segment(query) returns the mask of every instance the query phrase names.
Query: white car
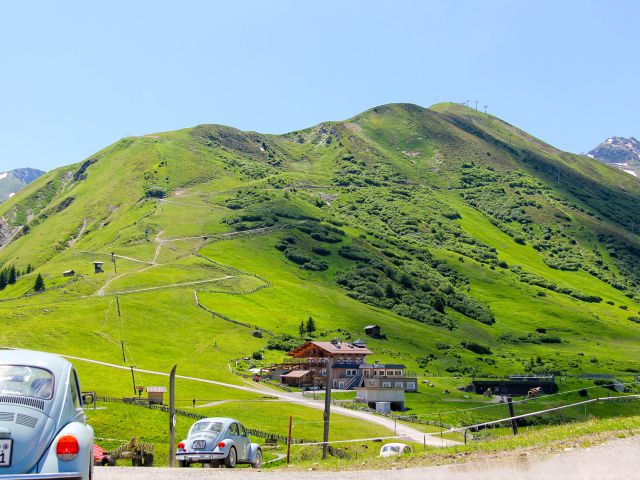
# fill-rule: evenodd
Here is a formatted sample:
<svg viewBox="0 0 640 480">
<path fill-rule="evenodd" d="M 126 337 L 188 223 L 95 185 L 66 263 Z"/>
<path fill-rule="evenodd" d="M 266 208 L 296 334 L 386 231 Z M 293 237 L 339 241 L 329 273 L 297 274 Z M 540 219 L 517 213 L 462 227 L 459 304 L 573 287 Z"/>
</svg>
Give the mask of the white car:
<svg viewBox="0 0 640 480">
<path fill-rule="evenodd" d="M 0 350 L 0 479 L 33 479 L 44 480 L 55 479 L 78 480 L 91 480 L 93 471 L 93 453 L 94 431 L 88 424 L 83 408 L 83 400 L 76 371 L 68 361 L 56 355 L 29 350 Z"/>
<path fill-rule="evenodd" d="M 389 443 L 382 446 L 379 457 L 387 457 L 411 453 L 411 448 L 407 445 L 403 443 Z"/>
<path fill-rule="evenodd" d="M 262 467 L 263 455 L 259 444 L 251 442 L 244 426 L 236 420 L 229 418 L 214 417 L 202 419 L 193 424 L 186 439 L 178 443 L 176 457 L 181 467 L 188 467 L 194 463 L 200 463 L 204 466 L 216 467 L 223 464 L 228 468 L 233 468 L 238 464 L 249 464 L 254 468 Z"/>
</svg>

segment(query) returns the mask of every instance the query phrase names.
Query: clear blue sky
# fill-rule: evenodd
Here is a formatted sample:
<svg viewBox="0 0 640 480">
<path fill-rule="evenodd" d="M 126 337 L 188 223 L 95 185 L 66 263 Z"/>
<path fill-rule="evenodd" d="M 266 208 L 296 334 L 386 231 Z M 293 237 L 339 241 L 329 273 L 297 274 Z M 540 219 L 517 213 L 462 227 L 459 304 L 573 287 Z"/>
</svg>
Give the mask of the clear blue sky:
<svg viewBox="0 0 640 480">
<path fill-rule="evenodd" d="M 640 1 L 454 1 L 378 1 L 372 0 L 274 1 L 63 1 L 26 1 L 0 3 L 0 170 L 26 166 L 48 169 L 75 162 L 124 136 L 176 129 L 203 123 L 217 123 L 268 133 L 278 133 L 310 126 L 321 121 L 345 119 L 368 108 L 390 102 L 411 102 L 426 106 L 443 101 L 479 100 L 489 111 L 559 147 L 574 152 L 585 152 L 610 135 L 639 136 Z"/>
</svg>

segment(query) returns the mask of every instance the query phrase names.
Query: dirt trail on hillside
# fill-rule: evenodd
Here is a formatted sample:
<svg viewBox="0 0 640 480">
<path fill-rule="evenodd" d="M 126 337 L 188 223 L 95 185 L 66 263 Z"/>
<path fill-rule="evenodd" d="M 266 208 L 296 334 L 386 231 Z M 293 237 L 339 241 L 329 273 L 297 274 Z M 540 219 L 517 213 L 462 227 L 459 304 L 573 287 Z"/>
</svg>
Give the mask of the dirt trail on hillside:
<svg viewBox="0 0 640 480">
<path fill-rule="evenodd" d="M 103 467 L 96 468 L 95 475 L 96 480 L 183 480 L 215 479 L 246 480 L 416 480 L 422 479 L 437 480 L 627 480 L 639 478 L 640 466 L 640 436 L 618 439 L 595 447 L 580 449 L 569 449 L 555 455 L 543 454 L 529 455 L 522 451 L 509 452 L 506 458 L 495 458 L 495 454 L 487 454 L 486 458 L 474 462 L 435 467 L 402 468 L 400 461 L 385 470 L 335 471 L 306 471 L 282 469 L 268 471 L 214 469 L 123 468 Z"/>
</svg>

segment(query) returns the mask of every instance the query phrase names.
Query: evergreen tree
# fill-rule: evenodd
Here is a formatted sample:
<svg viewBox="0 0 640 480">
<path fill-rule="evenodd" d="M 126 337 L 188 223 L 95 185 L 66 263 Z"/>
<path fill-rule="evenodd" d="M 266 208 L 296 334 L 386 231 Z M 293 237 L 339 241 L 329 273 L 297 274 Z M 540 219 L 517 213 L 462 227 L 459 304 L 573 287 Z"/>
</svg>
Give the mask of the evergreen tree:
<svg viewBox="0 0 640 480">
<path fill-rule="evenodd" d="M 304 337 L 305 333 L 305 329 L 304 322 L 301 322 L 299 326 L 299 333 L 301 337 Z"/>
<path fill-rule="evenodd" d="M 36 292 L 42 291 L 46 288 L 45 287 L 44 281 L 41 275 L 42 274 L 38 274 L 34 286 L 34 291 L 38 291 Z"/>
<path fill-rule="evenodd" d="M 309 317 L 306 324 L 306 331 L 309 333 L 315 332 L 316 331 L 316 327 L 314 319 L 310 316 Z"/>
<path fill-rule="evenodd" d="M 3 269 L 4 270 L 0 271 L 0 290 L 1 290 L 5 289 L 8 283 L 7 276 L 7 271 Z"/>
<path fill-rule="evenodd" d="M 385 296 L 388 298 L 395 298 L 396 295 L 393 287 L 391 283 L 387 283 L 385 289 Z"/>
<path fill-rule="evenodd" d="M 26 273 L 28 274 L 32 272 L 33 272 L 33 266 L 30 264 L 28 264 Z"/>
<path fill-rule="evenodd" d="M 7 280 L 9 284 L 15 284 L 17 280 L 17 273 L 16 269 L 14 265 L 11 265 L 8 275 L 8 280 Z"/>
</svg>

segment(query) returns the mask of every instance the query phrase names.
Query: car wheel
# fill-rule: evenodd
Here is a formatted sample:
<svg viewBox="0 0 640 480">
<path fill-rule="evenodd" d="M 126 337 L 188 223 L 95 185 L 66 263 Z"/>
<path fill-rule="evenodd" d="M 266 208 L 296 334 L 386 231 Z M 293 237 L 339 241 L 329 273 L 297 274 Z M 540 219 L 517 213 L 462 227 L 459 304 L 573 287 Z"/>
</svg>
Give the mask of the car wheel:
<svg viewBox="0 0 640 480">
<path fill-rule="evenodd" d="M 237 453 L 235 447 L 231 447 L 228 455 L 225 459 L 224 461 L 227 468 L 235 468 L 237 461 Z"/>
<path fill-rule="evenodd" d="M 154 457 L 153 453 L 145 453 L 143 456 L 142 462 L 142 466 L 146 467 L 150 467 L 153 466 L 154 461 Z"/>
<path fill-rule="evenodd" d="M 184 460 L 179 460 L 178 463 L 179 467 L 183 467 L 186 468 L 190 467 L 190 463 Z"/>
<path fill-rule="evenodd" d="M 254 460 L 251 464 L 252 469 L 253 468 L 259 468 L 262 466 L 263 460 L 263 455 L 261 449 L 258 449 Z"/>
</svg>

